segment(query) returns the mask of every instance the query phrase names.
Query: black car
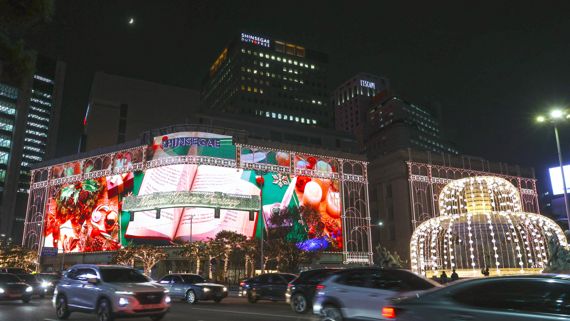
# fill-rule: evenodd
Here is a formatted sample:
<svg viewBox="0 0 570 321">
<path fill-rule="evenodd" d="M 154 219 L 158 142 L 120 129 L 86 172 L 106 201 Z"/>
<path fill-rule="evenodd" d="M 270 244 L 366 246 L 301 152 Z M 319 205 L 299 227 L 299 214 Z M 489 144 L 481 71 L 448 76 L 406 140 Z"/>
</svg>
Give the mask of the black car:
<svg viewBox="0 0 570 321">
<path fill-rule="evenodd" d="M 528 275 L 480 278 L 456 282 L 456 283 L 419 294 L 403 296 L 392 300 L 392 303 L 383 307 L 382 312 L 385 319 L 392 319 L 404 321 L 429 321 L 433 320 L 444 321 L 464 320 L 491 321 L 499 320 L 504 321 L 557 321 L 570 319 L 570 275 Z"/>
<path fill-rule="evenodd" d="M 212 300 L 218 303 L 228 296 L 228 290 L 226 286 L 214 283 L 209 283 L 199 275 L 195 274 L 169 274 L 160 279 L 159 284 L 169 290 L 170 296 L 174 299 L 183 299 L 188 303 L 193 304 L 201 300 Z"/>
<path fill-rule="evenodd" d="M 315 295 L 317 285 L 334 273 L 340 270 L 337 269 L 315 269 L 300 273 L 298 277 L 288 284 L 286 295 L 286 302 L 290 304 L 293 311 L 299 313 L 306 313 L 312 306 L 312 301 Z"/>
<path fill-rule="evenodd" d="M 46 294 L 47 291 L 46 287 L 42 287 L 41 281 L 39 281 L 35 275 L 29 274 L 16 274 L 16 276 L 22 280 L 25 283 L 32 287 L 32 295 L 35 295 L 41 297 L 39 298 L 44 298 Z"/>
<path fill-rule="evenodd" d="M 27 303 L 31 300 L 33 288 L 25 283 L 18 277 L 14 274 L 8 273 L 0 273 L 0 300 L 21 300 L 25 303 Z"/>
<path fill-rule="evenodd" d="M 245 293 L 250 303 L 255 303 L 259 300 L 284 301 L 285 299 L 285 294 L 287 290 L 288 283 L 295 279 L 297 275 L 285 273 L 268 273 L 266 274 L 262 274 L 256 277 L 242 281 L 240 292 Z"/>
</svg>

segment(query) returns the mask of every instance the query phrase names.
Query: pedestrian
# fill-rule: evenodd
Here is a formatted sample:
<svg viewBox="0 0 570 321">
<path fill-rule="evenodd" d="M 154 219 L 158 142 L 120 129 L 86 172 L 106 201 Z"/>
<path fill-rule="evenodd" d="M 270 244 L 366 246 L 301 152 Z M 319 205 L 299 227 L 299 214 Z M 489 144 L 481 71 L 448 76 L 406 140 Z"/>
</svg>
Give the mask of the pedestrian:
<svg viewBox="0 0 570 321">
<path fill-rule="evenodd" d="M 445 271 L 443 271 L 440 276 L 440 283 L 443 284 L 447 283 L 448 281 L 448 277 Z"/>
<path fill-rule="evenodd" d="M 455 269 L 455 267 L 452 271 L 452 273 L 450 279 L 453 283 L 453 281 L 457 281 L 459 278 L 459 277 Z"/>
</svg>

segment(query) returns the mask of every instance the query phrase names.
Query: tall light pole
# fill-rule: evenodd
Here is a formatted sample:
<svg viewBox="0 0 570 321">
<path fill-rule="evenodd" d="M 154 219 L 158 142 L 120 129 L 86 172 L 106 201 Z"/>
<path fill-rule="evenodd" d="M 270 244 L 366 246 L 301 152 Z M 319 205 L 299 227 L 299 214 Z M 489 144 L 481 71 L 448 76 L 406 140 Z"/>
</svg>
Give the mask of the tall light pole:
<svg viewBox="0 0 570 321">
<path fill-rule="evenodd" d="M 560 144 L 558 129 L 558 125 L 566 122 L 570 122 L 570 111 L 562 109 L 554 109 L 546 116 L 540 115 L 536 118 L 536 122 L 543 123 L 547 122 L 553 125 L 554 130 L 557 149 L 558 157 L 559 164 L 562 177 L 563 192 L 564 198 L 565 208 L 568 224 L 568 228 L 570 231 L 570 211 L 567 188 L 563 164 L 563 160 Z"/>
</svg>

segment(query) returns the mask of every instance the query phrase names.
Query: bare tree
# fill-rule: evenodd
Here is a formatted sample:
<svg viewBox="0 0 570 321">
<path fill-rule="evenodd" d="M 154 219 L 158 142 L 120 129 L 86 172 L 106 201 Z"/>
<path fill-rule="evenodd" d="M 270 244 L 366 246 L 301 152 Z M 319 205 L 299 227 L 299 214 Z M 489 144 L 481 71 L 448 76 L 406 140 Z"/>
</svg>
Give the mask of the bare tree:
<svg viewBox="0 0 570 321">
<path fill-rule="evenodd" d="M 224 262 L 223 271 L 223 279 L 227 281 L 228 275 L 228 270 L 230 257 L 232 253 L 236 250 L 241 248 L 243 244 L 247 237 L 241 234 L 231 231 L 224 230 L 216 234 L 215 240 L 219 242 L 221 248 L 223 253 Z"/>
<path fill-rule="evenodd" d="M 25 248 L 18 246 L 11 245 L 6 247 L 0 248 L 0 266 L 4 266 L 15 267 L 24 269 L 28 271 L 35 271 L 38 264 L 38 255 L 36 251 Z"/>
<path fill-rule="evenodd" d="M 133 246 L 129 245 L 117 251 L 113 259 L 114 262 L 121 264 L 127 264 L 133 266 L 138 260 L 142 263 L 145 274 L 150 276 L 151 270 L 153 266 L 160 261 L 165 259 L 169 256 L 163 249 L 152 245 L 145 245 Z"/>
</svg>

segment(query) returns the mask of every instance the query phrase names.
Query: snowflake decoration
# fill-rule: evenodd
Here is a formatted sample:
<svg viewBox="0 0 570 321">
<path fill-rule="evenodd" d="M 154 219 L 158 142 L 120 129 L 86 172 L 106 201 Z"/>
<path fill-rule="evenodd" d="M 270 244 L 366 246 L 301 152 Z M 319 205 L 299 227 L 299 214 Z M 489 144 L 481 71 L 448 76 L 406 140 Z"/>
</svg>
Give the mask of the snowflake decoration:
<svg viewBox="0 0 570 321">
<path fill-rule="evenodd" d="M 280 188 L 286 185 L 289 185 L 289 181 L 287 176 L 280 173 L 276 173 L 278 174 L 272 174 L 273 180 L 273 184 L 275 184 L 279 186 Z"/>
</svg>

